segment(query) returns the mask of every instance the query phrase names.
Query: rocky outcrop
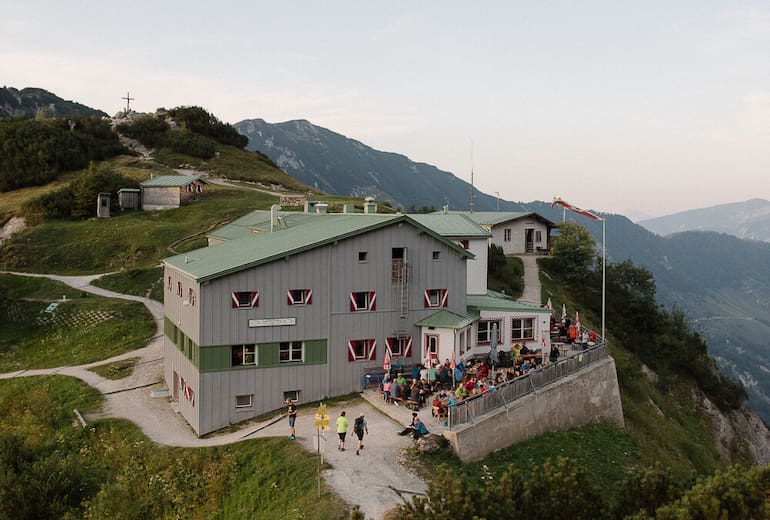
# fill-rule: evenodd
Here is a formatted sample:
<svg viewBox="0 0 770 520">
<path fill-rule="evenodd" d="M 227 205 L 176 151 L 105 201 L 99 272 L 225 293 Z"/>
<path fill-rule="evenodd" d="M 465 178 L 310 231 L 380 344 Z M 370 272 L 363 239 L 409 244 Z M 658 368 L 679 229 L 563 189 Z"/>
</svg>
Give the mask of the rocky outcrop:
<svg viewBox="0 0 770 520">
<path fill-rule="evenodd" d="M 770 464 L 770 429 L 766 423 L 746 406 L 742 406 L 738 409 L 725 412 L 719 410 L 699 389 L 694 389 L 692 397 L 694 401 L 710 420 L 712 425 L 712 432 L 716 446 L 723 457 L 730 462 L 740 462 L 747 456 L 760 467 Z"/>
</svg>

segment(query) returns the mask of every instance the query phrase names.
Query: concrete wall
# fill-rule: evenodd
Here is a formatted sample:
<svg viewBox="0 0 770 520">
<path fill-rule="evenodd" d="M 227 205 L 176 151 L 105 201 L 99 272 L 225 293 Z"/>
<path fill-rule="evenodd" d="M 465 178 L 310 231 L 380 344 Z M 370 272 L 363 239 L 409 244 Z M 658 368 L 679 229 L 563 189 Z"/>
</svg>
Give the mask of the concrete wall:
<svg viewBox="0 0 770 520">
<path fill-rule="evenodd" d="M 554 383 L 511 404 L 508 409 L 502 408 L 480 417 L 471 424 L 462 425 L 451 431 L 445 431 L 444 435 L 459 458 L 465 463 L 479 460 L 493 452 L 547 432 L 563 431 L 591 423 L 610 423 L 624 426 L 624 422 L 614 359 L 608 358 L 579 372 Z"/>
</svg>

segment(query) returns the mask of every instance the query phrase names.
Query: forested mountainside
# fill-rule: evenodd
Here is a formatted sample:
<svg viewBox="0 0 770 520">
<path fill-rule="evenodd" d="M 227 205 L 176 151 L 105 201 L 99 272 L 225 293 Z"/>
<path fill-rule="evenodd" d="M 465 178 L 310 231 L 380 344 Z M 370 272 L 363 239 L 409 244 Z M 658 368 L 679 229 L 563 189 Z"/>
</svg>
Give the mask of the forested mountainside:
<svg viewBox="0 0 770 520">
<path fill-rule="evenodd" d="M 470 201 L 470 184 L 447 172 L 428 164 L 415 162 L 403 155 L 376 150 L 360 142 L 303 120 L 271 124 L 261 119 L 252 119 L 235 123 L 235 128 L 249 138 L 247 149 L 260 151 L 269 157 L 284 171 L 298 180 L 316 189 L 330 193 L 360 197 L 370 196 L 382 201 L 389 201 L 404 210 L 428 207 L 439 209 L 447 203 L 451 209 L 466 209 Z M 474 199 L 475 208 L 480 211 L 495 210 L 497 202 L 496 197 L 476 192 Z"/>
<path fill-rule="evenodd" d="M 77 116 L 82 117 L 106 117 L 109 115 L 104 112 L 73 101 L 65 100 L 48 91 L 38 88 L 24 88 L 20 90 L 5 86 L 0 91 L 0 119 L 17 118 L 30 118 L 41 117 L 48 118 Z"/>
</svg>

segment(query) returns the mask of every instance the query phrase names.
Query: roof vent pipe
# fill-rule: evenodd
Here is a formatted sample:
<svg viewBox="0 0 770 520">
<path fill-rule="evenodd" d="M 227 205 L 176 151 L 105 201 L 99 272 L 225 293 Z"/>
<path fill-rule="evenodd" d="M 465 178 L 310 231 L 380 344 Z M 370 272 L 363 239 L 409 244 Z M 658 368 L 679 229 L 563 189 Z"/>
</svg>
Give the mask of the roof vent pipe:
<svg viewBox="0 0 770 520">
<path fill-rule="evenodd" d="M 277 224 L 276 211 L 280 210 L 281 208 L 282 207 L 278 204 L 272 204 L 270 210 L 270 232 L 272 233 L 274 229 L 274 228 Z"/>
</svg>

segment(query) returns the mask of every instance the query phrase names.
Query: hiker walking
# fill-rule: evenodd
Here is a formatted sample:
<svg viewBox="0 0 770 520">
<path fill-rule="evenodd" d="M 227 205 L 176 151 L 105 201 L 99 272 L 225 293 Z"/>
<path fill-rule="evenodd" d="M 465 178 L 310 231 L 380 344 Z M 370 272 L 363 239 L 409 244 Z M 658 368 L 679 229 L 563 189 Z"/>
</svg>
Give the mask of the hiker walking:
<svg viewBox="0 0 770 520">
<path fill-rule="evenodd" d="M 354 434 L 358 437 L 356 455 L 359 455 L 360 451 L 364 448 L 363 442 L 364 433 L 368 434 L 368 428 L 367 423 L 365 419 L 364 413 L 361 413 L 356 419 L 354 423 Z"/>
<path fill-rule="evenodd" d="M 345 451 L 344 443 L 348 427 L 348 420 L 346 416 L 346 412 L 343 410 L 340 415 L 336 420 L 337 432 L 339 437 L 338 446 L 338 451 Z"/>
<path fill-rule="evenodd" d="M 289 440 L 296 440 L 295 433 L 295 423 L 297 415 L 297 408 L 290 397 L 286 401 L 288 407 L 287 414 L 289 423 L 290 431 Z"/>
</svg>

